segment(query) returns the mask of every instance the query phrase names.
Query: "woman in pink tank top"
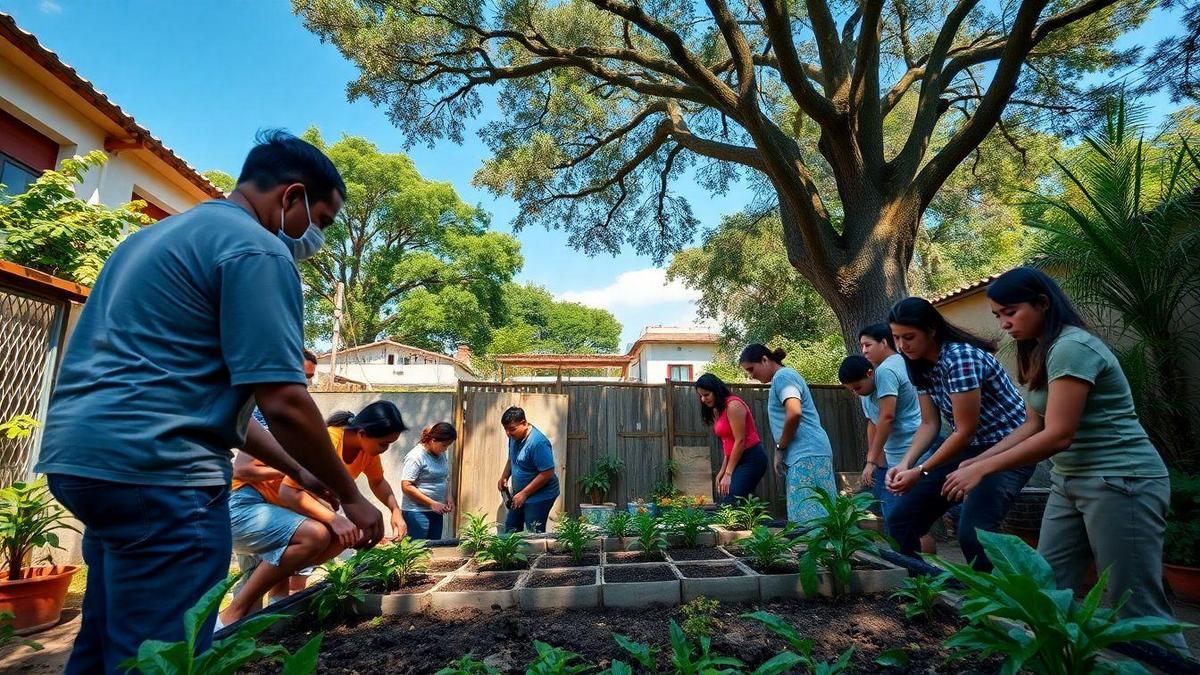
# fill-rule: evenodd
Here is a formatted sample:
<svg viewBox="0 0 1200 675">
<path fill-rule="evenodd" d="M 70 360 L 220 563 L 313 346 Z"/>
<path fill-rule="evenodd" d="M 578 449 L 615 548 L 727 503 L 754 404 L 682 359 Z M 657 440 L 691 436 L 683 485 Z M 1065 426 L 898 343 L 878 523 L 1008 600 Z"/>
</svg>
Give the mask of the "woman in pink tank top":
<svg viewBox="0 0 1200 675">
<path fill-rule="evenodd" d="M 697 380 L 695 387 L 701 406 L 701 415 L 706 425 L 712 426 L 715 434 L 721 439 L 724 459 L 716 477 L 717 491 L 725 504 L 734 503 L 737 499 L 751 495 L 766 472 L 768 461 L 748 405 L 740 398 L 733 395 L 723 381 L 712 373 L 706 373 Z"/>
</svg>

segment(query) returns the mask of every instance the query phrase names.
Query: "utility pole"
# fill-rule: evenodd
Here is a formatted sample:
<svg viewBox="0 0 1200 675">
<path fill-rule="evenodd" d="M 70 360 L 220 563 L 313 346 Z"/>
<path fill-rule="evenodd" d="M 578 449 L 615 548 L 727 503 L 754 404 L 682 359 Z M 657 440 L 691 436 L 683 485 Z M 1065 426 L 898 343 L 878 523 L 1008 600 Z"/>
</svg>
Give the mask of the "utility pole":
<svg viewBox="0 0 1200 675">
<path fill-rule="evenodd" d="M 343 312 L 343 301 L 344 283 L 340 281 L 335 283 L 335 294 L 333 320 L 332 340 L 330 358 L 330 391 L 336 390 L 336 370 L 337 354 L 341 337 L 341 324 Z"/>
</svg>

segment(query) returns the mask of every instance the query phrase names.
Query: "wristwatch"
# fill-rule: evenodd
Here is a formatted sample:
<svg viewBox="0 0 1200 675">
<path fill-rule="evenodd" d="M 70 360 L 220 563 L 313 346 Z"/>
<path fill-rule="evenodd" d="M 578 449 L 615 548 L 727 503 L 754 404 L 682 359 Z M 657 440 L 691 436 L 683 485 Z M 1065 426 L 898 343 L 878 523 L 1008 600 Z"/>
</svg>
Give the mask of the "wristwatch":
<svg viewBox="0 0 1200 675">
<path fill-rule="evenodd" d="M 922 477 L 927 477 L 929 474 L 929 472 L 925 470 L 924 465 L 922 464 L 917 466 L 917 468 Z"/>
</svg>

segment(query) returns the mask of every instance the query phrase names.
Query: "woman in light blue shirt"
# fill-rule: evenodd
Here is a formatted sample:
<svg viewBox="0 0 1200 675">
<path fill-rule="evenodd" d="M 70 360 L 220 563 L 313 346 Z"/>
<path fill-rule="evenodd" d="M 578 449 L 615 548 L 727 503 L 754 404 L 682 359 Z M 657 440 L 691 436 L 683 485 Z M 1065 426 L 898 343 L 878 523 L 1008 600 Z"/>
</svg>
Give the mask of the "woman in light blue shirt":
<svg viewBox="0 0 1200 675">
<path fill-rule="evenodd" d="M 450 465 L 446 451 L 458 436 L 455 427 L 447 422 L 439 422 L 422 430 L 419 442 L 405 457 L 401 477 L 402 496 L 401 511 L 410 537 L 414 539 L 441 539 L 444 514 L 454 512 L 455 505 L 448 489 Z"/>
<path fill-rule="evenodd" d="M 787 519 L 800 525 L 826 514 L 823 507 L 809 498 L 817 487 L 823 488 L 831 495 L 837 494 L 830 441 L 820 422 L 820 418 L 808 385 L 797 371 L 782 364 L 787 353 L 782 349 L 772 350 L 758 343 L 746 346 L 739 358 L 740 365 L 753 379 L 770 384 L 768 411 L 770 426 L 776 443 L 774 464 L 776 475 L 783 475 L 786 468 Z"/>
</svg>

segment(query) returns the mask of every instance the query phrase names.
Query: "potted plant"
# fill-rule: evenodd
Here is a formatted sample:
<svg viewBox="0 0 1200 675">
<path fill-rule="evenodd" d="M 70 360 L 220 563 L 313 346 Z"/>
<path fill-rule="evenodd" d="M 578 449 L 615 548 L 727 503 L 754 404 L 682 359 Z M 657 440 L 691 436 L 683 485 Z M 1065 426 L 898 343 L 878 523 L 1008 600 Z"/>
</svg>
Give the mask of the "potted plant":
<svg viewBox="0 0 1200 675">
<path fill-rule="evenodd" d="M 605 496 L 608 492 L 624 467 L 624 462 L 616 456 L 609 455 L 597 459 L 593 466 L 593 471 L 581 477 L 579 482 L 583 490 L 590 498 L 590 504 L 580 504 L 582 514 L 590 523 L 602 526 L 616 509 L 616 504 L 604 501 Z"/>
<path fill-rule="evenodd" d="M 1193 476 L 1173 471 L 1170 478 L 1171 486 L 1171 498 L 1164 536 L 1163 556 L 1164 562 L 1164 577 L 1171 590 L 1181 599 L 1191 602 L 1200 602 L 1200 476 Z"/>
<path fill-rule="evenodd" d="M 66 510 L 54 502 L 43 477 L 31 483 L 21 482 L 0 490 L 0 548 L 5 570 L 0 571 L 0 612 L 8 611 L 14 615 L 13 628 L 17 634 L 29 634 L 49 627 L 58 623 L 71 579 L 78 570 L 77 566 L 46 565 L 27 568 L 27 561 L 36 549 L 46 547 L 61 549 L 57 532 L 64 529 L 78 531 L 67 522 L 68 516 Z M 27 438 L 37 423 L 27 416 L 18 416 L 0 425 L 0 434 L 9 439 Z"/>
</svg>

